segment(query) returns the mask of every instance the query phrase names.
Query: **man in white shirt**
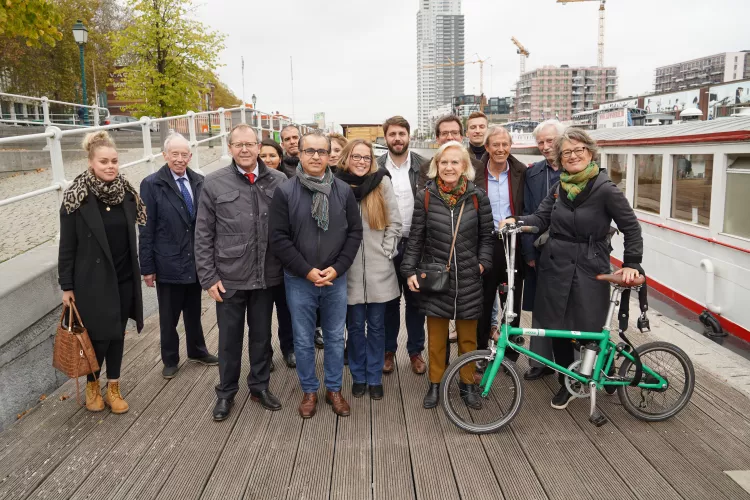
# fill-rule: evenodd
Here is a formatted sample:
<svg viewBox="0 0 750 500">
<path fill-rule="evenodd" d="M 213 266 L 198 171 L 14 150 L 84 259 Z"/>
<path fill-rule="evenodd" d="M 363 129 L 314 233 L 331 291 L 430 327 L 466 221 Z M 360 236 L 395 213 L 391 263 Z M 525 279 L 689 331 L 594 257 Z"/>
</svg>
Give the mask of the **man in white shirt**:
<svg viewBox="0 0 750 500">
<path fill-rule="evenodd" d="M 425 374 L 426 364 L 422 356 L 425 339 L 424 325 L 425 317 L 418 309 L 416 299 L 406 286 L 406 282 L 398 271 L 400 267 L 403 254 L 407 244 L 414 207 L 415 194 L 424 187 L 426 179 L 420 168 L 427 159 L 409 150 L 410 126 L 407 120 L 400 116 L 394 116 L 384 122 L 383 127 L 388 153 L 378 158 L 379 168 L 386 168 L 390 173 L 402 220 L 402 237 L 399 243 L 396 255 L 393 259 L 400 286 L 406 302 L 405 316 L 407 333 L 407 351 L 410 358 L 412 370 L 417 374 Z M 394 357 L 398 346 L 397 339 L 400 328 L 400 312 L 401 296 L 387 303 L 385 323 L 386 336 L 384 373 L 391 373 L 394 369 Z"/>
</svg>

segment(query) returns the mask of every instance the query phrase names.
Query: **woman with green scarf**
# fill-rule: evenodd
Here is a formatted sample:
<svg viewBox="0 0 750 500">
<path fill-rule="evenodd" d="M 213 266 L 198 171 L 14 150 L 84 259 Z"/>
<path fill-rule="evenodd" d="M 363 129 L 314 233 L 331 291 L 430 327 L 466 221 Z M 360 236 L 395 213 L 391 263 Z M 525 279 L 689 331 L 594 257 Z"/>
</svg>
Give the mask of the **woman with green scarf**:
<svg viewBox="0 0 750 500">
<path fill-rule="evenodd" d="M 579 331 L 600 331 L 607 321 L 610 288 L 609 283 L 596 280 L 596 275 L 610 272 L 610 243 L 613 220 L 624 237 L 624 266 L 615 274 L 621 274 L 628 283 L 643 273 L 641 266 L 643 247 L 640 224 L 621 190 L 610 180 L 606 171 L 600 169 L 594 159 L 597 153 L 596 143 L 584 130 L 569 127 L 555 142 L 556 162 L 563 167 L 559 184 L 553 187 L 534 215 L 523 216 L 523 224 L 538 227 L 540 233 L 549 230 L 549 237 L 537 266 L 538 280 L 532 324 L 534 328 L 557 329 Z M 573 344 L 567 339 L 553 339 L 554 362 L 568 367 L 574 360 Z M 559 375 L 561 387 L 550 403 L 554 409 L 566 409 L 571 397 L 564 384 L 564 377 Z M 500 225 L 514 220 L 509 218 Z"/>
</svg>

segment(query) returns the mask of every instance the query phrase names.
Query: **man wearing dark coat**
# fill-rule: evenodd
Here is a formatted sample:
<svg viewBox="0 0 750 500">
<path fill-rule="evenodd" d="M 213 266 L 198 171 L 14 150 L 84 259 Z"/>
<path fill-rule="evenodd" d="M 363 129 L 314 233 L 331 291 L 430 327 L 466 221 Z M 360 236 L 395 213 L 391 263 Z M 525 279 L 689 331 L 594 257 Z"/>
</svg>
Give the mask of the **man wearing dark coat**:
<svg viewBox="0 0 750 500">
<path fill-rule="evenodd" d="M 187 355 L 189 360 L 208 365 L 218 365 L 218 358 L 208 352 L 201 323 L 201 300 L 202 290 L 196 273 L 194 250 L 195 225 L 197 208 L 203 184 L 203 176 L 188 168 L 191 157 L 189 144 L 181 134 L 174 133 L 165 140 L 163 156 L 167 163 L 161 169 L 145 178 L 141 183 L 140 192 L 149 216 L 145 226 L 140 226 L 139 250 L 141 273 L 147 286 L 156 288 L 159 308 L 161 355 L 163 364 L 162 376 L 167 379 L 175 377 L 179 368 L 179 336 L 176 329 L 181 313 L 185 326 Z"/>
</svg>

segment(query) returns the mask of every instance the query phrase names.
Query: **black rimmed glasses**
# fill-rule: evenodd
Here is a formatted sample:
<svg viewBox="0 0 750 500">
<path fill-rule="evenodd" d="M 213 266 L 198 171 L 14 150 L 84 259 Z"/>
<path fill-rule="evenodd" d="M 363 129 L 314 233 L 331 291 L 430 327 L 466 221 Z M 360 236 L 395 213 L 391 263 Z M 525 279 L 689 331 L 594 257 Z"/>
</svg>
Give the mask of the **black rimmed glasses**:
<svg viewBox="0 0 750 500">
<path fill-rule="evenodd" d="M 589 150 L 588 149 L 587 147 L 580 147 L 570 150 L 563 150 L 561 156 L 565 159 L 569 159 L 574 153 L 577 157 L 581 157 L 585 151 Z"/>
<path fill-rule="evenodd" d="M 353 154 L 349 157 L 355 162 L 358 162 L 362 160 L 367 164 L 371 163 L 372 161 L 372 157 L 370 156 L 365 156 L 357 154 Z"/>
<path fill-rule="evenodd" d="M 326 157 L 329 155 L 329 151 L 324 149 L 318 149 L 308 148 L 301 151 L 307 156 L 312 157 L 317 153 L 319 157 Z"/>
<path fill-rule="evenodd" d="M 251 149 L 258 145 L 258 143 L 256 142 L 234 142 L 236 143 L 231 143 L 231 146 L 238 149 L 238 150 L 247 149 Z"/>
</svg>

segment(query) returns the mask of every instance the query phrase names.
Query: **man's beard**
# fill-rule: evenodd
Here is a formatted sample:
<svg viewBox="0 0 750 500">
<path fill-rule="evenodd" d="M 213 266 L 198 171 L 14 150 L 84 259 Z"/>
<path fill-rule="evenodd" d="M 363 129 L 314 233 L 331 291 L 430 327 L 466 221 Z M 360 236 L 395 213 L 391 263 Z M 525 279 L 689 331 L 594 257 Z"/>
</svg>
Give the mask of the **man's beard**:
<svg viewBox="0 0 750 500">
<path fill-rule="evenodd" d="M 409 140 L 402 145 L 402 149 L 400 152 L 395 150 L 393 146 L 391 144 L 387 144 L 387 147 L 390 153 L 394 155 L 400 155 L 407 151 L 409 146 Z"/>
</svg>

